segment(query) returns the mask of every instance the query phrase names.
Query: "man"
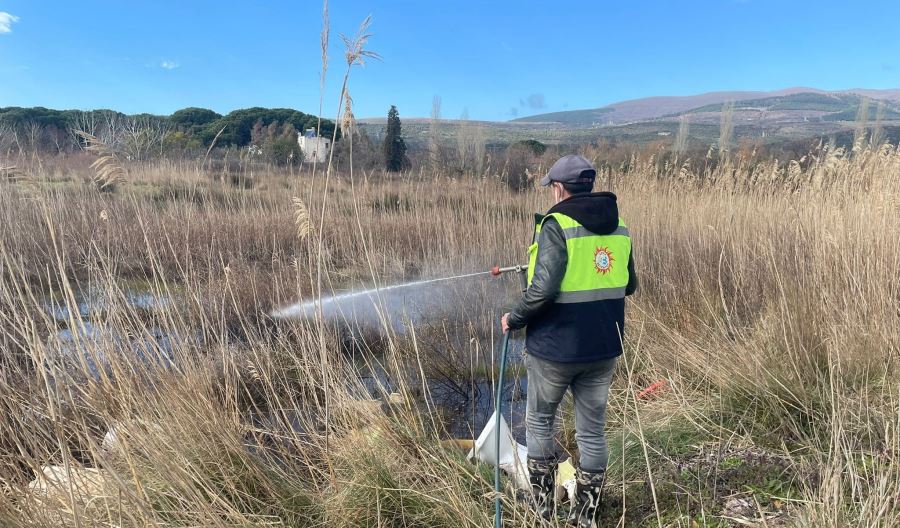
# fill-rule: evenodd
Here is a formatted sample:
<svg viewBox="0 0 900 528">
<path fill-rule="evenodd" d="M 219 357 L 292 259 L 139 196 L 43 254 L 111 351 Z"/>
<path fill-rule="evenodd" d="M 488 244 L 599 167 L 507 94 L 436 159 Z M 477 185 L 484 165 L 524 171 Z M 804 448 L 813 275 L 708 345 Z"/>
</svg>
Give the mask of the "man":
<svg viewBox="0 0 900 528">
<path fill-rule="evenodd" d="M 551 187 L 556 204 L 543 216 L 537 214 L 533 241 L 529 250 L 528 287 L 522 300 L 501 321 L 504 332 L 526 327 L 526 361 L 528 380 L 526 423 L 527 431 L 528 466 L 534 504 L 540 515 L 548 519 L 553 516 L 557 454 L 555 437 L 557 407 L 570 387 L 574 396 L 579 461 L 576 474 L 576 496 L 568 520 L 570 524 L 582 528 L 593 527 L 599 505 L 608 457 L 604 428 L 608 394 L 616 359 L 622 352 L 625 296 L 632 294 L 637 288 L 628 230 L 618 215 L 616 196 L 608 192 L 592 192 L 597 171 L 583 156 L 570 155 L 559 159 L 541 181 L 542 186 Z"/>
</svg>

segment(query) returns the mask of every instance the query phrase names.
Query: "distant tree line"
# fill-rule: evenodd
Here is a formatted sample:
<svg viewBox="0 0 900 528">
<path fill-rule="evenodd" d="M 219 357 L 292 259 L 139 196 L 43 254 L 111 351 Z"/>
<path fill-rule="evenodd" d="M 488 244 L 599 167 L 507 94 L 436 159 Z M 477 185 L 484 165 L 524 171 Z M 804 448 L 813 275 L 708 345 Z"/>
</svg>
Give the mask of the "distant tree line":
<svg viewBox="0 0 900 528">
<path fill-rule="evenodd" d="M 129 115 L 111 110 L 56 110 L 39 107 L 31 108 L 7 107 L 0 109 L 0 155 L 12 155 L 32 152 L 58 154 L 80 150 L 84 145 L 76 132 L 83 131 L 95 136 L 129 159 L 142 160 L 167 154 L 183 155 L 204 152 L 215 141 L 216 148 L 247 147 L 257 141 L 260 151 L 265 151 L 272 161 L 281 163 L 300 158 L 296 140 L 298 132 L 318 126 L 318 117 L 295 110 L 279 108 L 273 109 L 257 107 L 237 110 L 224 115 L 202 108 L 185 108 L 167 116 L 145 114 Z M 336 130 L 331 120 L 321 120 L 321 134 L 330 137 Z"/>
</svg>

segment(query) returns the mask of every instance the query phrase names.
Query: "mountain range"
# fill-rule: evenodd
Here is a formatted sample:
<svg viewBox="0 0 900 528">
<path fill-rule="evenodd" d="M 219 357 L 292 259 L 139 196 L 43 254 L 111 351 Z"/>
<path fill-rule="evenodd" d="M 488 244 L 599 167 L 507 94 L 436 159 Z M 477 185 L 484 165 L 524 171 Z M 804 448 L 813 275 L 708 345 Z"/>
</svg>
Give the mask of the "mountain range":
<svg viewBox="0 0 900 528">
<path fill-rule="evenodd" d="M 840 106 L 839 111 L 845 111 L 850 106 L 858 105 L 861 97 L 883 102 L 893 108 L 900 106 L 900 89 L 887 90 L 853 89 L 838 91 L 829 91 L 805 87 L 795 87 L 774 91 L 723 91 L 684 96 L 658 96 L 622 101 L 598 108 L 548 113 L 519 118 L 510 121 L 516 123 L 550 123 L 575 127 L 616 125 L 676 116 L 699 109 L 707 108 L 734 101 L 736 108 L 770 108 L 778 103 L 780 109 L 814 113 L 809 115 L 802 114 L 797 117 L 821 117 L 817 112 L 833 110 L 835 106 Z M 754 105 L 740 105 L 736 103 L 754 101 Z"/>
<path fill-rule="evenodd" d="M 617 143 L 643 144 L 671 140 L 683 126 L 691 146 L 703 148 L 719 141 L 721 124 L 726 120 L 733 128 L 732 141 L 739 142 L 746 140 L 762 144 L 789 144 L 822 138 L 848 144 L 860 126 L 879 129 L 881 137 L 893 143 L 900 143 L 900 89 L 880 90 L 863 88 L 834 91 L 805 87 L 795 87 L 774 91 L 725 91 L 683 96 L 658 96 L 624 101 L 597 108 L 539 114 L 503 122 L 440 120 L 438 134 L 450 142 L 459 134 L 472 134 L 474 129 L 490 145 L 499 147 L 517 140 L 534 139 L 551 144 L 577 144 L 602 140 Z M 413 146 L 428 142 L 430 120 L 419 118 L 403 118 L 404 135 Z M 359 120 L 362 127 L 377 137 L 384 127 L 384 118 Z"/>
</svg>

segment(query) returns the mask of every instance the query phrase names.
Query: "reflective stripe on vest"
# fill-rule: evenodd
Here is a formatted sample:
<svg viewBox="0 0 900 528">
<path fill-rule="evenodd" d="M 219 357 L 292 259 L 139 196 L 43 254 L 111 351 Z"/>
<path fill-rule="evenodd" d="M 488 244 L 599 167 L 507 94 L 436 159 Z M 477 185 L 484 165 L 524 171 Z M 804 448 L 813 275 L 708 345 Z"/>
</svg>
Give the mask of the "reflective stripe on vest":
<svg viewBox="0 0 900 528">
<path fill-rule="evenodd" d="M 621 217 L 616 231 L 605 235 L 598 235 L 590 231 L 569 216 L 559 213 L 553 213 L 542 218 L 535 226 L 534 242 L 529 248 L 528 285 L 532 283 L 538 250 L 537 243 L 542 225 L 547 219 L 552 217 L 559 223 L 565 237 L 567 249 L 567 267 L 556 303 L 575 303 L 624 298 L 629 278 L 628 269 L 628 262 L 630 258 L 631 244 L 628 229 Z"/>
</svg>

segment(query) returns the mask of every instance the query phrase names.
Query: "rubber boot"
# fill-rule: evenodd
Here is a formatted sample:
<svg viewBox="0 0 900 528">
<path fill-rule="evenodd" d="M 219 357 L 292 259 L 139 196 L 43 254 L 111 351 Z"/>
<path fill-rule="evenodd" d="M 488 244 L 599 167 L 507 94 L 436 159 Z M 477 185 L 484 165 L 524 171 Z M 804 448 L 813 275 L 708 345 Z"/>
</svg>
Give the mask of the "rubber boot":
<svg viewBox="0 0 900 528">
<path fill-rule="evenodd" d="M 527 462 L 527 466 L 532 493 L 531 499 L 532 505 L 538 515 L 546 520 L 552 519 L 555 515 L 555 492 L 557 468 L 558 464 L 556 460 L 545 460 L 528 458 Z"/>
<path fill-rule="evenodd" d="M 605 478 L 605 471 L 594 473 L 583 471 L 579 467 L 576 471 L 576 486 L 574 502 L 568 517 L 568 526 L 580 528 L 594 528 L 596 520 L 602 501 L 602 490 Z"/>
</svg>

